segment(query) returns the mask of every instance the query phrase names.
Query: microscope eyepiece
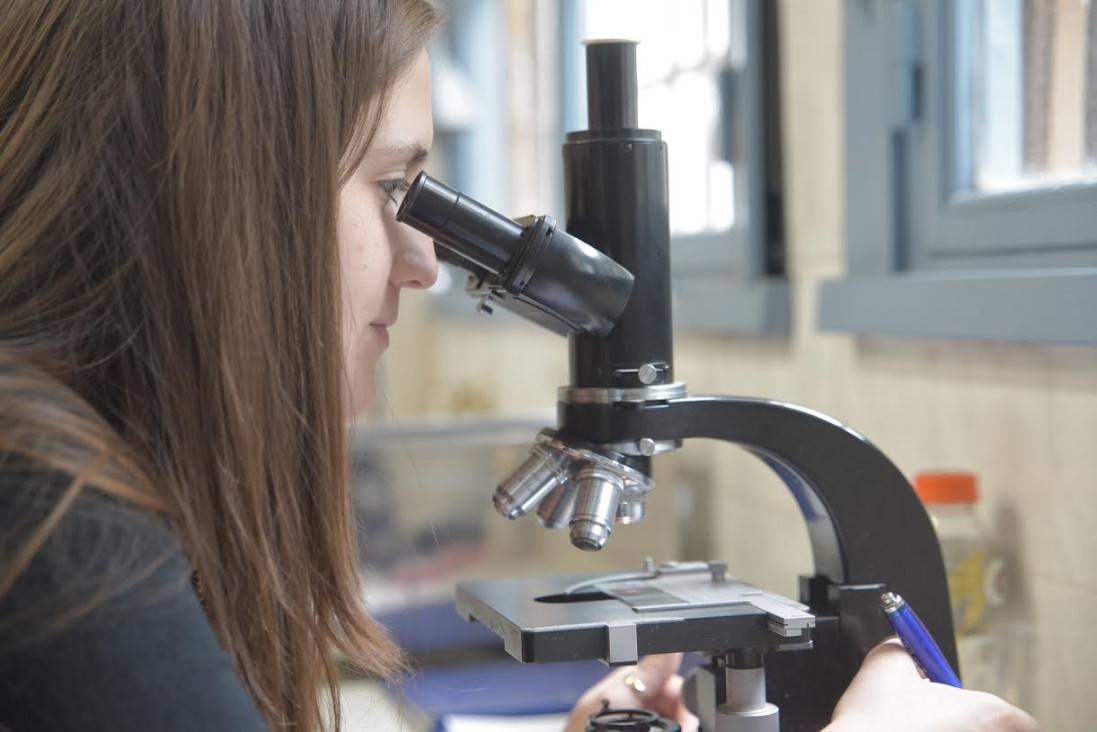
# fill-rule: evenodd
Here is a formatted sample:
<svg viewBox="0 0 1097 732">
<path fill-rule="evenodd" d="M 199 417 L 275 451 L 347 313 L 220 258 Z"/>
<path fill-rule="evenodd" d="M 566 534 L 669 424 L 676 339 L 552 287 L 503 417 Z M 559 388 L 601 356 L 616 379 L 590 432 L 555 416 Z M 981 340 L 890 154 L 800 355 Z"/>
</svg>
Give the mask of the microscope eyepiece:
<svg viewBox="0 0 1097 732">
<path fill-rule="evenodd" d="M 492 274 L 498 274 L 503 271 L 523 237 L 523 229 L 518 223 L 469 198 L 421 172 L 416 178 L 397 211 L 397 221 L 404 222 L 429 235 L 439 244 Z"/>
<path fill-rule="evenodd" d="M 604 253 L 557 227 L 556 221 L 546 216 L 513 220 L 420 172 L 397 211 L 397 220 L 429 235 L 448 254 L 439 258 L 470 271 L 469 293 L 494 302 L 561 335 L 582 334 L 603 337 L 612 330 L 630 298 L 634 281 L 633 274 Z"/>
<path fill-rule="evenodd" d="M 588 114 L 589 128 L 593 130 L 602 129 L 638 128 L 638 96 L 636 62 L 636 42 L 618 40 L 586 42 Z"/>
</svg>

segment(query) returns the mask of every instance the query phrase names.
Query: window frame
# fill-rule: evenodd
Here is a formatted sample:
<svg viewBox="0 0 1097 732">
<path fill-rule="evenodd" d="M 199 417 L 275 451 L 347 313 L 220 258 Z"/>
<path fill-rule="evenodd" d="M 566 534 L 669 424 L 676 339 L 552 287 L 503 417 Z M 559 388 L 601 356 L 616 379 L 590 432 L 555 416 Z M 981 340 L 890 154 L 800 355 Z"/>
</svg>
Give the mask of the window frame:
<svg viewBox="0 0 1097 732">
<path fill-rule="evenodd" d="M 845 4 L 845 102 L 847 270 L 846 277 L 821 283 L 818 324 L 823 329 L 864 335 L 1097 344 L 1097 250 L 1097 184 L 1079 184 L 975 197 L 955 191 L 957 112 L 955 96 L 956 45 L 947 41 L 960 31 L 951 0 L 847 0 Z"/>
<path fill-rule="evenodd" d="M 791 327 L 791 289 L 786 278 L 784 210 L 781 144 L 778 4 L 769 0 L 728 0 L 732 36 L 745 44 L 744 61 L 740 69 L 728 65 L 721 81 L 722 129 L 727 159 L 733 164 L 734 192 L 734 225 L 725 232 L 673 236 L 671 250 L 675 327 L 681 332 L 707 332 L 740 335 L 777 337 L 788 335 Z"/>
</svg>

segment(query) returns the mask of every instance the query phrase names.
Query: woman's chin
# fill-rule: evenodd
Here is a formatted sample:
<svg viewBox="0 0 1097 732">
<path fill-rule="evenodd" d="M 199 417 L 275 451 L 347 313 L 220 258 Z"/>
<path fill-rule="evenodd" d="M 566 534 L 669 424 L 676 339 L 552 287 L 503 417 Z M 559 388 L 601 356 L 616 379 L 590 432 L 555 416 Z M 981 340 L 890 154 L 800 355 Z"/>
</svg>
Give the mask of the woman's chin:
<svg viewBox="0 0 1097 732">
<path fill-rule="evenodd" d="M 356 401 L 352 401 L 348 415 L 348 419 L 353 422 L 359 421 L 367 417 L 371 412 L 374 402 L 373 398 Z"/>
<path fill-rule="evenodd" d="M 368 416 L 374 405 L 376 399 L 377 389 L 374 381 L 370 378 L 366 383 L 352 384 L 348 390 L 347 403 L 347 419 L 349 423 L 354 423 Z"/>
</svg>

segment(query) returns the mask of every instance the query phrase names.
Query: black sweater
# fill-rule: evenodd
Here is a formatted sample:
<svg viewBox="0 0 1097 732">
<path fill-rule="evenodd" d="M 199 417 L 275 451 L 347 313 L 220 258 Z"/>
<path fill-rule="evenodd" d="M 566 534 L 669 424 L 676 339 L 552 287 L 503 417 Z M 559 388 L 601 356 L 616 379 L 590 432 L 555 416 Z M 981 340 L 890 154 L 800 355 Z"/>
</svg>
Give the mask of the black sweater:
<svg viewBox="0 0 1097 732">
<path fill-rule="evenodd" d="M 172 533 L 159 519 L 91 489 L 83 491 L 9 591 L 0 596 L 0 730 L 7 732 L 90 730 L 132 731 L 261 730 L 268 729 L 233 668 L 232 659 L 219 644 L 189 580 L 191 570 Z M 70 479 L 33 470 L 26 463 L 0 455 L 0 578 L 45 515 L 55 507 Z M 94 608 L 71 621 L 72 613 L 89 604 Z"/>
</svg>

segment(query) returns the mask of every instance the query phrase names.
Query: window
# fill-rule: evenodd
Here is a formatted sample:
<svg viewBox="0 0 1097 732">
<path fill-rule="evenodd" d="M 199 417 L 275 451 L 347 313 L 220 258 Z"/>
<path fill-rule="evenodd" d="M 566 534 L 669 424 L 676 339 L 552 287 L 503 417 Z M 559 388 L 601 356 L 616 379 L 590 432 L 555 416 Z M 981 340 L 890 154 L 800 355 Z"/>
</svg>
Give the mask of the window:
<svg viewBox="0 0 1097 732">
<path fill-rule="evenodd" d="M 1093 36 L 1097 30 L 1097 14 L 1090 9 L 1092 2 L 1000 0 L 993 2 L 960 2 L 953 12 L 957 53 L 955 73 L 951 85 L 956 107 L 956 188 L 974 196 L 1097 183 L 1097 51 Z"/>
<path fill-rule="evenodd" d="M 560 146 L 566 132 L 586 127 L 585 59 L 582 41 L 589 38 L 624 37 L 638 40 L 639 125 L 660 130 L 668 144 L 675 319 L 680 329 L 757 334 L 781 334 L 789 329 L 789 297 L 784 271 L 777 89 L 776 4 L 768 0 L 573 0 L 510 3 L 499 0 L 450 0 L 448 45 L 433 53 L 437 79 L 453 75 L 440 64 L 465 76 L 470 96 L 479 96 L 476 115 L 464 115 L 461 129 L 437 135 L 443 149 L 440 164 L 449 164 L 449 180 L 492 207 L 517 214 L 548 213 L 561 219 Z M 483 91 L 491 86 L 502 91 L 495 97 Z M 441 95 L 436 89 L 436 119 Z M 441 299 L 452 304 L 453 291 Z"/>
<path fill-rule="evenodd" d="M 846 55 L 847 278 L 823 284 L 820 307 L 821 327 L 867 334 L 1058 342 L 1097 343 L 1097 214 L 1097 11 L 1089 0 L 851 0 L 845 4 Z"/>
</svg>

